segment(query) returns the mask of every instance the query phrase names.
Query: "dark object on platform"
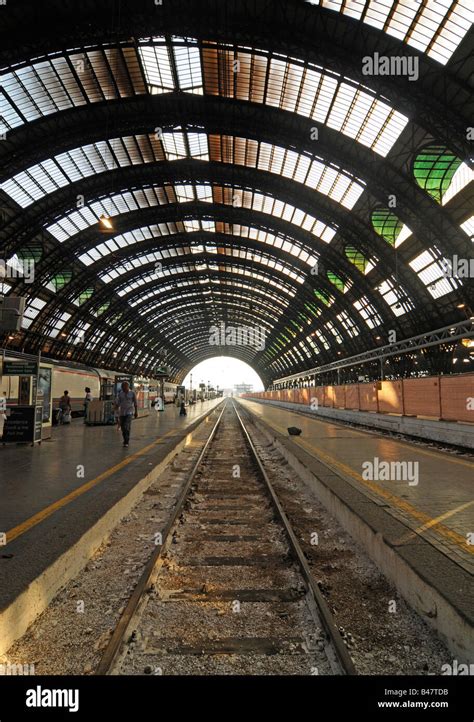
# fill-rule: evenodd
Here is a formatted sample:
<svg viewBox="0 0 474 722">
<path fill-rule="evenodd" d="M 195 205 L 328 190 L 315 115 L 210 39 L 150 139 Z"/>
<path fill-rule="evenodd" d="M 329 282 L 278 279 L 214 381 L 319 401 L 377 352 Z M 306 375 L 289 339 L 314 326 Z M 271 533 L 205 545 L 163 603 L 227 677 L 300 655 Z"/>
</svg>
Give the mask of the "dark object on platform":
<svg viewBox="0 0 474 722">
<path fill-rule="evenodd" d="M 288 427 L 288 431 L 289 435 L 299 436 L 300 435 L 302 431 L 300 428 L 294 427 Z"/>
</svg>

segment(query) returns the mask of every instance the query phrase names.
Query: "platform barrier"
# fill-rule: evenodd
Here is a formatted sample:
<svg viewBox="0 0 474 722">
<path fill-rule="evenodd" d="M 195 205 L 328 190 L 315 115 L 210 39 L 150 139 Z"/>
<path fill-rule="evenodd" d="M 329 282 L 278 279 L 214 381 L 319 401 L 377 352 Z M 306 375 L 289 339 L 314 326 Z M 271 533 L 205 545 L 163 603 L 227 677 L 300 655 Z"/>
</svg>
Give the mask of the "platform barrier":
<svg viewBox="0 0 474 722">
<path fill-rule="evenodd" d="M 474 373 L 451 376 L 437 376 L 421 378 L 379 381 L 367 383 L 307 387 L 299 389 L 285 389 L 247 394 L 243 397 L 284 402 L 310 406 L 316 398 L 319 407 L 336 408 L 354 411 L 373 412 L 383 414 L 393 414 L 402 416 L 427 417 L 440 420 L 466 422 L 474 422 Z"/>
</svg>

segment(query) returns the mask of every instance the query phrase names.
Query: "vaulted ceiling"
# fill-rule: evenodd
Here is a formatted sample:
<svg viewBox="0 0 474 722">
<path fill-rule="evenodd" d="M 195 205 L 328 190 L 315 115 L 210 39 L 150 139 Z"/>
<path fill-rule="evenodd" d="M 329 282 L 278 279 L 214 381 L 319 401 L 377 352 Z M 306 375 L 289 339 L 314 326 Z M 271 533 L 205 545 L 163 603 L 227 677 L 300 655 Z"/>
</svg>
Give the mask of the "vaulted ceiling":
<svg viewBox="0 0 474 722">
<path fill-rule="evenodd" d="M 1 258 L 8 262 L 0 292 L 28 297 L 23 330 L 2 341 L 10 346 L 103 367 L 149 373 L 165 361 L 178 382 L 198 362 L 217 354 L 229 354 L 250 363 L 265 381 L 377 347 L 392 329 L 400 339 L 462 320 L 473 299 L 469 278 L 446 276 L 444 258 L 472 258 L 473 208 L 473 91 L 472 0 L 161 0 L 98 0 L 30 2 L 18 0 L 0 7 L 0 78 Z M 257 326 L 265 332 L 265 347 L 210 345 L 210 329 L 222 322 L 228 327 Z M 366 58 L 403 58 L 417 74 L 367 74 Z M 20 276 L 26 262 L 34 262 L 34 279 Z M 98 223 L 101 215 L 111 220 L 111 230 Z"/>
</svg>

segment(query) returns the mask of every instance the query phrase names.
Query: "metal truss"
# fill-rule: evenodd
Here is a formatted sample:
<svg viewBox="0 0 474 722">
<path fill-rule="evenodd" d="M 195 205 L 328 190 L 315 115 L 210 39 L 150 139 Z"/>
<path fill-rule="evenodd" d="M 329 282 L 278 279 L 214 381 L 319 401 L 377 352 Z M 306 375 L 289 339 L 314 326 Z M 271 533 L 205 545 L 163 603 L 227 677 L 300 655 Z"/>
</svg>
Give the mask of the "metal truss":
<svg viewBox="0 0 474 722">
<path fill-rule="evenodd" d="M 233 162 L 200 161 L 192 159 L 137 164 L 83 178 L 20 209 L 7 194 L 0 194 L 2 256 L 7 258 L 31 244 L 40 243 L 44 252 L 31 287 L 19 280 L 12 288 L 13 294 L 39 297 L 48 303 L 27 330 L 20 333 L 18 342 L 30 350 L 45 348 L 62 359 L 73 352 L 76 359 L 95 365 L 120 363 L 124 342 L 134 343 L 141 351 L 123 367 L 146 372 L 142 359 L 165 349 L 173 375 L 179 379 L 190 364 L 215 354 L 205 341 L 212 320 L 252 320 L 270 324 L 269 345 L 279 338 L 293 318 L 304 316 L 309 301 L 322 312 L 317 320 L 294 335 L 294 345 L 304 343 L 310 329 L 331 322 L 344 339 L 346 353 L 375 346 L 377 330 L 369 330 L 354 311 L 354 302 L 365 295 L 381 320 L 381 326 L 408 337 L 407 346 L 378 348 L 331 363 L 337 344 L 321 351 L 319 358 L 328 362 L 303 374 L 318 374 L 348 367 L 361 357 L 360 364 L 443 343 L 434 336 L 423 347 L 408 343 L 430 335 L 410 335 L 452 319 L 457 329 L 459 302 L 469 298 L 469 288 L 461 287 L 436 303 L 409 263 L 414 256 L 434 246 L 442 254 L 469 256 L 472 251 L 466 235 L 459 228 L 460 193 L 452 209 L 439 205 L 417 184 L 412 174 L 413 157 L 429 143 L 444 144 L 469 164 L 471 149 L 465 135 L 473 106 L 469 83 L 474 35 L 467 36 L 446 68 L 412 47 L 360 21 L 356 28 L 349 17 L 296 0 L 178 0 L 153 6 L 152 0 L 124 1 L 117 19 L 113 0 L 81 0 L 72 19 L 62 0 L 52 0 L 45 5 L 29 0 L 16 0 L 8 10 L 0 37 L 0 67 L 25 67 L 49 53 L 63 57 L 74 74 L 66 48 L 97 50 L 110 74 L 116 100 L 88 103 L 40 117 L 10 130 L 0 145 L 0 178 L 5 179 L 68 150 L 118 136 L 153 133 L 156 126 L 260 141 L 313 157 L 365 183 L 365 190 L 350 211 L 326 195 L 286 177 Z M 114 72 L 105 50 L 121 54 L 155 35 L 162 36 L 169 47 L 177 38 L 183 47 L 196 41 L 201 53 L 214 41 L 232 55 L 238 47 L 253 48 L 252 54 L 291 58 L 304 70 L 311 64 L 367 88 L 368 80 L 361 70 L 363 57 L 375 53 L 418 57 L 421 73 L 415 89 L 405 78 L 393 76 L 370 77 L 374 97 L 406 115 L 410 121 L 386 158 L 332 128 L 283 109 L 227 96 L 227 88 L 219 84 L 219 97 L 180 91 L 122 97 L 121 83 L 134 84 L 127 68 L 124 78 Z M 313 279 L 305 266 L 278 248 L 267 248 L 242 235 L 209 238 L 205 232 L 153 238 L 85 267 L 76 259 L 103 240 L 93 226 L 60 243 L 44 229 L 73 210 L 77 194 L 85 196 L 88 204 L 122 190 L 150 188 L 162 184 L 205 185 L 256 192 L 292 205 L 337 230 L 330 245 L 294 224 L 250 208 L 234 208 L 215 202 L 170 203 L 115 216 L 115 236 L 154 223 L 212 220 L 257 227 L 291 240 L 297 247 L 309 247 L 318 257 L 320 276 Z M 214 243 L 227 250 L 238 244 L 240 248 L 291 266 L 307 277 L 301 286 L 252 258 L 185 253 L 162 264 L 177 283 L 165 296 L 167 307 L 156 313 L 152 305 L 155 282 L 123 294 L 126 284 L 146 276 L 152 264 L 146 264 L 107 284 L 100 279 L 108 264 L 161 248 L 181 248 L 196 243 Z M 178 329 L 169 318 L 182 296 L 179 283 L 200 282 L 197 271 L 176 272 L 176 266 L 199 260 L 218 268 L 209 271 L 206 292 L 211 293 L 212 307 L 198 299 L 193 307 L 201 316 L 183 315 Z M 386 204 L 389 194 L 397 197 L 396 215 L 414 233 L 407 243 L 395 250 L 375 232 L 370 222 L 372 210 Z M 88 323 L 88 338 L 114 337 L 106 352 L 47 336 L 62 313 L 71 314 L 63 329 L 65 338 L 79 323 Z M 376 289 L 395 273 L 397 283 L 416 309 L 396 318 Z M 245 348 L 233 353 L 254 366 L 267 384 L 274 375 L 263 352 Z M 284 299 L 285 311 L 278 318 L 258 307 L 259 295 L 273 285 Z M 368 279 L 345 257 L 346 244 L 378 260 Z M 232 265 L 255 284 L 255 294 L 245 290 L 240 307 L 233 307 L 230 291 L 237 291 L 242 276 L 228 271 Z M 54 295 L 45 288 L 66 267 L 72 269 L 72 280 Z M 326 272 L 338 273 L 351 284 L 346 293 L 339 292 L 329 283 Z M 337 317 L 342 311 L 358 324 L 360 335 L 352 338 Z M 78 292 L 93 288 L 93 296 L 79 307 L 74 304 Z M 335 298 L 328 307 L 314 296 L 315 288 Z M 175 87 L 179 88 L 177 63 L 170 51 L 170 65 Z M 310 139 L 313 127 L 320 131 L 317 144 Z M 285 287 L 296 290 L 293 299 L 285 298 Z M 262 284 L 251 278 L 256 271 L 266 278 Z M 290 370 L 292 362 L 284 358 L 278 360 Z"/>
<path fill-rule="evenodd" d="M 474 322 L 472 318 L 467 320 L 426 333 L 356 355 L 307 370 L 301 373 L 278 378 L 274 380 L 271 388 L 280 388 L 290 383 L 303 381 L 324 373 L 336 371 L 346 368 L 353 368 L 374 361 L 381 362 L 390 357 L 406 354 L 415 351 L 458 341 L 465 338 L 474 338 Z"/>
</svg>

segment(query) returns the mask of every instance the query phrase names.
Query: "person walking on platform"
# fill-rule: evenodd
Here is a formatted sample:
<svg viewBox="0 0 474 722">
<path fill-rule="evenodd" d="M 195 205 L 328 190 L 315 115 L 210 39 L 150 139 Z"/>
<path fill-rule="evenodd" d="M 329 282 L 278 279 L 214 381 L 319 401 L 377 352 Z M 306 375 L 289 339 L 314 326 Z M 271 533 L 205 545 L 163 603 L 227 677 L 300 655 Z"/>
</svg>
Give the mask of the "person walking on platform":
<svg viewBox="0 0 474 722">
<path fill-rule="evenodd" d="M 93 399 L 91 392 L 91 390 L 89 387 L 85 387 L 84 409 L 84 423 L 87 423 L 87 419 L 88 409 L 90 403 Z"/>
<path fill-rule="evenodd" d="M 184 400 L 181 401 L 180 410 L 180 416 L 186 416 L 187 414 Z"/>
<path fill-rule="evenodd" d="M 60 417 L 60 424 L 69 424 L 71 421 L 71 414 L 72 410 L 71 405 L 71 398 L 70 400 L 69 391 L 65 390 L 59 401 Z"/>
<path fill-rule="evenodd" d="M 0 440 L 3 438 L 4 426 L 7 419 L 6 413 L 7 411 L 7 396 L 5 390 L 0 398 Z"/>
<path fill-rule="evenodd" d="M 128 447 L 129 445 L 132 417 L 138 418 L 138 410 L 136 396 L 134 392 L 130 390 L 129 382 L 124 381 L 121 386 L 121 390 L 118 394 L 115 401 L 115 408 L 117 417 L 118 417 L 123 439 L 123 446 Z"/>
</svg>

